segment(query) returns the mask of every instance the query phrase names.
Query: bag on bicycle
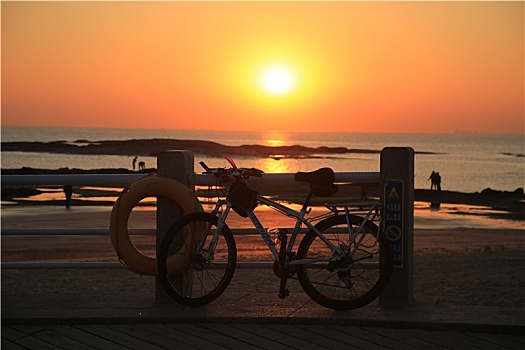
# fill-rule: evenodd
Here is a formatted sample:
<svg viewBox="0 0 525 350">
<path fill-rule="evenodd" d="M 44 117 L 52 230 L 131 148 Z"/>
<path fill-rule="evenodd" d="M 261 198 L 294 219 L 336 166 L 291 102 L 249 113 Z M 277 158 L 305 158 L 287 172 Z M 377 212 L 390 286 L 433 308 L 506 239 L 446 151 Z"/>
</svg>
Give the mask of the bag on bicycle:
<svg viewBox="0 0 525 350">
<path fill-rule="evenodd" d="M 232 208 L 236 213 L 242 217 L 246 217 L 248 216 L 246 211 L 255 209 L 258 205 L 256 197 L 258 192 L 249 188 L 245 183 L 234 182 L 231 186 L 227 196 L 227 199 L 233 203 Z"/>
</svg>

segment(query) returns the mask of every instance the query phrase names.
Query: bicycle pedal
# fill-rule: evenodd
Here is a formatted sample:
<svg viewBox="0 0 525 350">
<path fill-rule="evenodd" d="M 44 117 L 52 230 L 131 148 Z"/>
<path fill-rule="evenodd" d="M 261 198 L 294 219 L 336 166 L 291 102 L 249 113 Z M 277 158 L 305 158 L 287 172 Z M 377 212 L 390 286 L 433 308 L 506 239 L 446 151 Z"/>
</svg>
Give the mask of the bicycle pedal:
<svg viewBox="0 0 525 350">
<path fill-rule="evenodd" d="M 284 299 L 288 297 L 290 295 L 290 291 L 287 289 L 283 292 L 278 294 L 278 296 L 280 299 Z"/>
</svg>

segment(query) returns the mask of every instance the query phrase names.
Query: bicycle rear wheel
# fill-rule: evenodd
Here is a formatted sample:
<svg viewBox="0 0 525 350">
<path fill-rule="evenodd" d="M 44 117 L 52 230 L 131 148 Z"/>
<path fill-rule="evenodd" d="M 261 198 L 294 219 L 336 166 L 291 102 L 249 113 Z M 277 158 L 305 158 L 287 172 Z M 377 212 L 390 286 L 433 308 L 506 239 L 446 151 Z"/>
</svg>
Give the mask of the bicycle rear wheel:
<svg viewBox="0 0 525 350">
<path fill-rule="evenodd" d="M 169 296 L 179 303 L 189 306 L 201 306 L 211 302 L 220 296 L 228 286 L 234 274 L 236 263 L 236 245 L 231 231 L 226 224 L 223 228 L 214 249 L 209 247 L 217 225 L 217 217 L 209 213 L 199 212 L 186 215 L 176 222 L 168 231 L 161 243 L 158 254 L 158 276 L 162 286 Z M 204 244 L 200 250 L 196 249 L 202 235 L 207 233 Z M 175 267 L 169 262 L 175 256 L 180 263 Z M 213 249 L 208 260 L 205 255 L 209 249 Z M 204 234 L 195 234 L 201 230 Z"/>
<path fill-rule="evenodd" d="M 360 231 L 357 230 L 363 222 L 363 218 L 353 215 L 348 217 L 353 233 L 357 232 L 355 239 L 351 243 L 349 237 L 349 227 L 344 214 L 325 219 L 316 225 L 317 229 L 340 250 L 337 254 L 313 231 L 309 231 L 302 240 L 298 250 L 297 259 L 317 259 L 317 262 L 298 266 L 297 273 L 302 287 L 309 297 L 321 305 L 335 310 L 347 310 L 354 309 L 367 305 L 378 297 L 386 287 L 390 278 L 393 267 L 391 245 L 385 235 L 373 222 L 367 221 Z"/>
</svg>

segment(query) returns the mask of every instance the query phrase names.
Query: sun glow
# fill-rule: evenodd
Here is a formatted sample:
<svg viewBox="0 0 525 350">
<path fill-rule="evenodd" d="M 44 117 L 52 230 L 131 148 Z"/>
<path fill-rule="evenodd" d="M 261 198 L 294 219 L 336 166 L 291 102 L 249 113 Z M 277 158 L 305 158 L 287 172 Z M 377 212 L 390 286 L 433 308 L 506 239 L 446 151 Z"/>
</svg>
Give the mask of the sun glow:
<svg viewBox="0 0 525 350">
<path fill-rule="evenodd" d="M 283 64 L 273 64 L 268 66 L 261 70 L 258 79 L 259 84 L 262 89 L 269 93 L 273 95 L 282 95 L 287 93 L 292 90 L 295 86 L 296 82 L 296 78 L 294 73 L 292 69 L 287 66 Z"/>
<path fill-rule="evenodd" d="M 264 158 L 259 160 L 255 163 L 255 167 L 260 169 L 267 173 L 290 173 L 298 170 L 295 170 L 301 167 L 299 165 L 297 159 L 280 159 Z"/>
<path fill-rule="evenodd" d="M 276 147 L 285 146 L 288 140 L 288 134 L 280 130 L 269 130 L 261 134 L 261 141 L 267 145 L 272 147 Z"/>
</svg>

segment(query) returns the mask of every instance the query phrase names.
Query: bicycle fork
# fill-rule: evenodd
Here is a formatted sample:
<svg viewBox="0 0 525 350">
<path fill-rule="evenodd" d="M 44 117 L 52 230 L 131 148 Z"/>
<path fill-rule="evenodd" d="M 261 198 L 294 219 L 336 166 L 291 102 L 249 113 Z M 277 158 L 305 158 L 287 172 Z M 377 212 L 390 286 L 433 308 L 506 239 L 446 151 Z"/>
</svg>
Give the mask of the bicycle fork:
<svg viewBox="0 0 525 350">
<path fill-rule="evenodd" d="M 211 213 L 218 217 L 217 227 L 214 233 L 211 232 L 212 228 L 210 224 L 208 224 L 200 241 L 197 248 L 196 252 L 201 252 L 204 248 L 205 253 L 203 257 L 206 262 L 211 261 L 218 241 L 223 228 L 225 225 L 225 221 L 231 207 L 232 206 L 227 206 L 223 214 L 220 209 L 223 201 L 219 201 L 214 209 Z M 212 234 L 208 247 L 204 247 L 205 242 L 208 235 Z"/>
</svg>

